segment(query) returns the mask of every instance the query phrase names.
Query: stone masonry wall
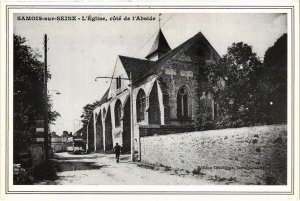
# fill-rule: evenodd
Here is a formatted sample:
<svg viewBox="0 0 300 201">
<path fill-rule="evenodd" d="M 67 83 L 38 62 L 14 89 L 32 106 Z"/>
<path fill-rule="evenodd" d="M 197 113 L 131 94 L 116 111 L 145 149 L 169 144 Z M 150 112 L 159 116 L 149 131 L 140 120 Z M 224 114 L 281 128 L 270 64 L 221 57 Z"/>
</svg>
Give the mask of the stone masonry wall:
<svg viewBox="0 0 300 201">
<path fill-rule="evenodd" d="M 186 132 L 190 132 L 195 130 L 195 128 L 191 127 L 180 126 L 162 125 L 142 125 L 140 126 L 139 127 L 139 133 L 140 137 L 143 137 L 157 135 L 164 135 L 178 133 Z"/>
<path fill-rule="evenodd" d="M 175 125 L 179 126 L 184 125 L 190 125 L 190 121 L 183 122 L 178 121 L 177 116 L 177 97 L 178 91 L 180 87 L 184 86 L 188 89 L 189 93 L 189 98 L 188 103 L 189 101 L 188 110 L 189 116 L 191 119 L 195 119 L 195 112 L 197 107 L 198 101 L 196 97 L 200 97 L 196 90 L 198 87 L 197 76 L 199 69 L 199 64 L 171 60 L 165 64 L 166 68 L 162 71 L 158 73 L 163 78 L 163 82 L 168 84 L 164 86 L 168 96 L 168 100 L 165 104 L 166 124 L 171 125 Z"/>
<path fill-rule="evenodd" d="M 145 163 L 158 165 L 169 166 L 176 169 L 180 169 L 197 172 L 214 179 L 234 181 L 243 184 L 287 184 L 287 125 L 273 125 L 271 126 L 262 126 L 232 129 L 217 130 L 165 135 L 141 137 L 141 161 Z"/>
</svg>

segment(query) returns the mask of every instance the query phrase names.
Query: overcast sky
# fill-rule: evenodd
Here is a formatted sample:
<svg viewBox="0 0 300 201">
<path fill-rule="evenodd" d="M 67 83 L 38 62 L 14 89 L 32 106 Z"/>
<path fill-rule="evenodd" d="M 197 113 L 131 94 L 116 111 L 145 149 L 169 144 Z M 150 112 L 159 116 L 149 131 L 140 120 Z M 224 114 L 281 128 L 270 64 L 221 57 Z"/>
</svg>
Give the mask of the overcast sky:
<svg viewBox="0 0 300 201">
<path fill-rule="evenodd" d="M 49 39 L 48 44 L 49 49 L 48 56 L 49 69 L 53 77 L 48 84 L 48 89 L 62 92 L 58 97 L 53 91 L 53 108 L 62 115 L 57 120 L 55 125 L 50 128 L 60 135 L 63 130 L 73 131 L 78 129 L 78 121 L 74 119 L 79 119 L 84 105 L 99 100 L 109 85 L 109 80 L 102 80 L 94 81 L 96 76 L 111 76 L 117 56 L 121 55 L 142 58 L 146 56 L 151 47 L 159 26 L 158 20 L 158 14 L 95 14 L 91 16 L 99 16 L 106 17 L 109 21 L 84 21 L 80 20 L 74 21 L 26 21 L 16 20 L 16 16 L 25 16 L 25 14 L 16 14 L 14 22 L 14 33 L 23 36 L 29 41 L 26 43 L 43 55 L 43 35 L 47 34 Z M 266 50 L 283 34 L 287 32 L 287 16 L 282 14 L 178 14 L 162 13 L 161 20 L 162 30 L 171 48 L 173 49 L 197 33 L 201 31 L 216 50 L 221 56 L 225 54 L 227 49 L 232 43 L 242 41 L 252 46 L 254 51 L 262 60 Z M 142 16 L 152 16 L 157 19 L 153 21 L 110 21 L 109 18 L 113 16 L 129 17 Z M 32 16 L 74 16 L 80 18 L 89 14 L 36 14 Z M 26 14 L 27 17 L 33 14 Z"/>
</svg>

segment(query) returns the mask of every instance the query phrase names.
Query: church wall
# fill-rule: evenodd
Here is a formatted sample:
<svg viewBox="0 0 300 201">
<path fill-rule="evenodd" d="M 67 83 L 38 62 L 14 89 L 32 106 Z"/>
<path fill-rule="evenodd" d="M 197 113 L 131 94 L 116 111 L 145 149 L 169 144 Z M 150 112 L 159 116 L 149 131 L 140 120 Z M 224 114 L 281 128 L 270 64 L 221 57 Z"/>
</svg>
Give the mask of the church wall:
<svg viewBox="0 0 300 201">
<path fill-rule="evenodd" d="M 200 64 L 189 62 L 176 60 L 172 60 L 167 63 L 164 69 L 163 69 L 158 72 L 162 78 L 164 85 L 165 89 L 164 96 L 165 116 L 165 120 L 167 125 L 171 125 L 186 126 L 193 125 L 193 120 L 195 120 L 196 111 L 198 104 L 199 95 L 197 91 L 198 86 L 198 82 L 197 78 Z M 179 88 L 185 86 L 188 90 L 189 94 L 188 105 L 188 113 L 190 118 L 183 121 L 179 121 L 177 115 L 177 96 Z"/>
<path fill-rule="evenodd" d="M 94 151 L 94 147 L 95 149 L 94 144 L 94 115 L 91 115 L 91 118 L 88 124 L 88 147 L 89 151 Z"/>
<path fill-rule="evenodd" d="M 117 142 L 120 145 L 122 145 L 122 139 L 123 125 L 122 116 L 121 118 L 120 125 L 118 126 L 116 126 L 115 121 L 116 121 L 115 110 L 116 102 L 120 99 L 114 99 L 116 100 L 112 101 L 111 107 L 111 111 L 112 127 L 112 139 L 113 145 L 114 147 Z M 122 104 L 121 102 L 121 106 L 122 108 Z"/>
<path fill-rule="evenodd" d="M 150 102 L 149 98 L 150 98 L 149 96 L 151 92 L 148 95 L 147 90 L 141 85 L 152 82 L 154 78 L 157 75 L 151 75 L 147 77 L 140 82 L 139 82 L 134 85 L 133 100 L 133 109 L 134 107 L 133 114 L 134 132 L 134 149 L 136 152 L 140 152 L 140 148 L 139 139 L 140 139 L 139 132 L 139 127 L 144 125 L 148 125 L 149 123 L 149 118 L 148 111 L 145 112 L 145 117 L 144 121 L 138 122 L 137 121 L 137 115 L 136 106 L 137 108 L 136 102 L 138 90 L 136 91 L 137 88 L 141 87 L 141 89 L 143 89 L 146 94 L 146 107 L 149 106 L 149 102 Z M 152 88 L 152 91 L 154 86 L 155 87 L 156 87 L 155 84 Z"/>
<path fill-rule="evenodd" d="M 157 87 L 157 83 L 155 83 L 153 87 L 149 96 L 149 102 L 148 117 L 149 125 L 152 124 L 161 124 L 161 118 L 160 120 L 161 114 L 159 106 L 158 93 Z"/>
<path fill-rule="evenodd" d="M 102 119 L 102 115 L 100 111 L 99 115 L 96 116 L 98 117 L 94 119 L 97 121 L 94 121 L 95 125 L 95 131 L 94 135 L 96 135 L 95 137 L 96 151 L 103 151 L 103 130 Z"/>
<path fill-rule="evenodd" d="M 120 88 L 117 88 L 117 80 L 115 79 L 111 80 L 111 83 L 109 91 L 108 98 L 113 98 L 117 96 L 121 93 L 126 89 L 128 89 L 128 86 L 130 82 L 129 80 L 125 80 L 129 78 L 119 58 L 118 57 L 116 64 L 113 76 L 115 78 L 119 77 L 123 78 L 125 78 L 121 80 L 121 84 Z M 110 81 L 109 78 L 108 80 Z"/>
</svg>

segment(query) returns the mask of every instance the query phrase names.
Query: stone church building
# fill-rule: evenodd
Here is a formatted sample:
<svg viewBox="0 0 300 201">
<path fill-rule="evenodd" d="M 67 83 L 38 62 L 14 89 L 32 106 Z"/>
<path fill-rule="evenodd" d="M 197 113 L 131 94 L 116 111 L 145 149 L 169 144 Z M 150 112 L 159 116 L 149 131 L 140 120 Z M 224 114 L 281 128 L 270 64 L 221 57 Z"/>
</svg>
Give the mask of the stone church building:
<svg viewBox="0 0 300 201">
<path fill-rule="evenodd" d="M 130 151 L 131 143 L 131 119 L 133 119 L 134 127 L 134 146 L 135 152 L 139 152 L 140 147 L 139 144 L 140 137 L 157 134 L 163 134 L 190 131 L 194 128 L 197 110 L 200 101 L 204 100 L 211 109 L 212 118 L 214 118 L 215 110 L 215 104 L 211 95 L 207 91 L 203 90 L 206 83 L 204 72 L 206 65 L 217 62 L 220 56 L 201 32 L 184 42 L 176 48 L 171 49 L 162 31 L 159 29 L 150 53 L 143 58 L 135 58 L 123 56 L 118 56 L 111 84 L 100 101 L 100 105 L 94 109 L 88 124 L 88 145 L 90 150 L 95 151 L 111 151 L 115 143 L 119 143 L 126 151 Z M 132 82 L 133 118 L 131 118 L 130 105 L 130 75 Z"/>
</svg>

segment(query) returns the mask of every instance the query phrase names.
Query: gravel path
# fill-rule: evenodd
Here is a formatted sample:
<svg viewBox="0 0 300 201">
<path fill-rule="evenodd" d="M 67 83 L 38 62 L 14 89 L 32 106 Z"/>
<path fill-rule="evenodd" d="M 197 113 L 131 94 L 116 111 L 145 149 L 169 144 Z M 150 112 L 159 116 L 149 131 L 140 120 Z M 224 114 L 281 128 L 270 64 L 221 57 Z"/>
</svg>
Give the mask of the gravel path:
<svg viewBox="0 0 300 201">
<path fill-rule="evenodd" d="M 85 185 L 89 184 L 96 185 L 204 185 L 217 184 L 214 182 L 198 176 L 194 176 L 185 172 L 179 172 L 172 170 L 167 171 L 163 168 L 155 168 L 141 165 L 140 163 L 134 163 L 130 161 L 130 155 L 121 155 L 120 163 L 115 163 L 115 156 L 111 154 L 100 154 L 100 153 L 84 155 L 74 155 L 67 153 L 56 153 L 55 158 L 58 165 L 58 179 L 52 182 L 46 184 L 67 185 Z M 47 183 L 39 183 L 43 185 Z"/>
</svg>

